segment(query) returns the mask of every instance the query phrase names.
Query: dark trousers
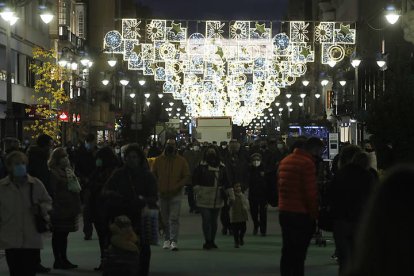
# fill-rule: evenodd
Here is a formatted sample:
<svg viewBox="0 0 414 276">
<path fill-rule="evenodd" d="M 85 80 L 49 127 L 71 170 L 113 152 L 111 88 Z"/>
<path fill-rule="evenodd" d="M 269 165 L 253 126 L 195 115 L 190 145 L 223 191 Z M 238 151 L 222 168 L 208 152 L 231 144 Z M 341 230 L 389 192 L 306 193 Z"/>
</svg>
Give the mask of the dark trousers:
<svg viewBox="0 0 414 276">
<path fill-rule="evenodd" d="M 90 238 L 92 236 L 93 232 L 93 228 L 91 216 L 90 203 L 90 198 L 91 194 L 89 190 L 87 189 L 86 188 L 83 192 L 83 199 L 84 203 L 83 214 L 83 232 L 86 238 Z"/>
<path fill-rule="evenodd" d="M 231 223 L 231 225 L 233 233 L 234 241 L 237 245 L 243 242 L 244 236 L 246 232 L 246 222 L 238 222 L 234 223 Z"/>
<path fill-rule="evenodd" d="M 101 259 L 102 261 L 104 252 L 108 247 L 109 243 L 109 239 L 110 235 L 109 228 L 108 224 L 103 222 L 94 222 L 94 226 L 99 240 L 100 252 Z"/>
<path fill-rule="evenodd" d="M 195 197 L 193 188 L 192 186 L 188 186 L 187 188 L 187 192 L 188 202 L 190 208 L 190 212 L 195 211 L 198 209 L 196 205 Z"/>
<path fill-rule="evenodd" d="M 352 256 L 353 251 L 353 247 L 355 238 L 356 225 L 357 224 L 342 220 L 334 220 L 333 234 L 334 238 L 336 247 L 336 254 L 338 258 L 339 267 L 339 271 L 340 275 L 344 271 L 348 264 L 348 263 Z"/>
<path fill-rule="evenodd" d="M 149 275 L 150 262 L 151 256 L 151 250 L 150 245 L 144 244 L 141 245 L 140 258 L 140 271 L 139 276 L 145 276 Z"/>
<path fill-rule="evenodd" d="M 54 257 L 56 262 L 66 261 L 67 259 L 67 248 L 68 238 L 69 232 L 55 231 L 52 234 L 52 246 Z"/>
<path fill-rule="evenodd" d="M 36 268 L 38 264 L 38 258 L 37 254 L 39 250 L 37 249 L 30 249 L 20 248 L 18 249 L 6 249 L 5 251 L 6 261 L 9 268 L 10 276 L 32 276 L 36 275 Z"/>
<path fill-rule="evenodd" d="M 255 230 L 260 228 L 260 233 L 265 234 L 266 234 L 267 230 L 267 202 L 265 201 L 253 200 L 249 200 L 250 206 L 250 211 L 254 225 Z"/>
<path fill-rule="evenodd" d="M 204 236 L 206 242 L 214 242 L 215 240 L 216 235 L 218 226 L 218 217 L 220 210 L 221 209 L 215 208 L 199 208 L 202 219 L 202 228 Z"/>
<path fill-rule="evenodd" d="M 315 231 L 315 221 L 310 218 L 308 214 L 304 214 L 287 212 L 280 212 L 279 219 L 282 231 L 282 240 L 283 244 L 282 249 L 282 254 L 280 264 L 281 276 L 304 276 L 304 265 L 308 248 L 313 235 Z"/>
<path fill-rule="evenodd" d="M 223 229 L 226 230 L 226 231 L 231 229 L 230 218 L 230 214 L 229 216 L 230 208 L 226 201 L 225 204 L 221 209 L 220 218 Z"/>
</svg>

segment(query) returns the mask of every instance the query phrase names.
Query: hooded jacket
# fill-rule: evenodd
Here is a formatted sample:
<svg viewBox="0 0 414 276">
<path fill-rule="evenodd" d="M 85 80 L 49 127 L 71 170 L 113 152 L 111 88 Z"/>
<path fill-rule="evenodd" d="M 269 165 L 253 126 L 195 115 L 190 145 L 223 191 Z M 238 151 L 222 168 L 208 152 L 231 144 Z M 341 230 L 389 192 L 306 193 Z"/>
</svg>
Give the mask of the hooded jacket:
<svg viewBox="0 0 414 276">
<path fill-rule="evenodd" d="M 307 152 L 301 149 L 295 149 L 294 152 L 282 160 L 279 166 L 278 176 L 279 194 L 279 210 L 289 212 L 309 214 L 311 217 L 316 219 L 318 215 L 318 191 L 316 179 L 316 167 L 314 158 Z"/>
<path fill-rule="evenodd" d="M 156 158 L 152 168 L 152 172 L 158 181 L 158 190 L 161 197 L 172 197 L 178 195 L 182 190 L 185 185 L 189 182 L 190 178 L 190 172 L 188 164 L 186 160 L 182 157 L 177 154 L 168 157 L 165 153 L 160 156 Z"/>
</svg>

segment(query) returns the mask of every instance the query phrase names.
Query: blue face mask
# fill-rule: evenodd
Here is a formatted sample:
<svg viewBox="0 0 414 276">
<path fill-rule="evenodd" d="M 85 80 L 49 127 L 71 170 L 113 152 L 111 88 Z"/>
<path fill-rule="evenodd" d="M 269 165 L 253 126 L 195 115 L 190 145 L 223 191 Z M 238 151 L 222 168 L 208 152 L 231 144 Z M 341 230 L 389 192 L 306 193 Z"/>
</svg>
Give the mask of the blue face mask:
<svg viewBox="0 0 414 276">
<path fill-rule="evenodd" d="M 25 177 L 27 174 L 26 166 L 25 164 L 21 164 L 19 165 L 15 165 L 13 169 L 13 176 L 16 177 Z"/>
</svg>

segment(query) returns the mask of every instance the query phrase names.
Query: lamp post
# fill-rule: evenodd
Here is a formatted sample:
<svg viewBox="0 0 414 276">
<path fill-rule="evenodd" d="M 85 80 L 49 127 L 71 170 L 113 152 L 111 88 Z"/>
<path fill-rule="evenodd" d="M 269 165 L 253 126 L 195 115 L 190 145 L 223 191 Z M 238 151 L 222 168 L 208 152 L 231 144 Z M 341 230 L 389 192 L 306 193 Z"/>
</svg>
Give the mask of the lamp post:
<svg viewBox="0 0 414 276">
<path fill-rule="evenodd" d="M 6 49 L 5 53 L 6 55 L 5 59 L 6 67 L 6 104 L 5 133 L 5 137 L 16 137 L 16 128 L 14 114 L 12 94 L 11 62 L 11 47 L 10 43 L 11 37 L 11 31 L 10 27 L 16 23 L 18 19 L 19 19 L 14 11 L 15 7 L 22 7 L 30 3 L 32 1 L 22 1 L 12 0 L 10 1 L 0 1 L 0 15 L 6 22 Z M 44 9 L 40 15 L 43 22 L 46 24 L 50 23 L 54 17 L 46 7 L 47 1 L 41 1 L 46 4 L 39 5 L 40 10 Z"/>
</svg>

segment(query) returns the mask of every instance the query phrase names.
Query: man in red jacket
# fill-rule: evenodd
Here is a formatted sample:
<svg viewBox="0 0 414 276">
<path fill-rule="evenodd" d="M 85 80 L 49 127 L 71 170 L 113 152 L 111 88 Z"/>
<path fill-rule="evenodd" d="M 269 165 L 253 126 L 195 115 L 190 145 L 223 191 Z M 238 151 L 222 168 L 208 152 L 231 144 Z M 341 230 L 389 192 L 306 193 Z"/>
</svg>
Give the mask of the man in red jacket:
<svg viewBox="0 0 414 276">
<path fill-rule="evenodd" d="M 283 243 L 281 261 L 280 266 L 281 276 L 303 276 L 307 249 L 315 229 L 315 224 L 318 214 L 318 191 L 316 179 L 317 174 L 315 158 L 321 156 L 323 145 L 322 141 L 317 138 L 309 138 L 306 142 L 304 148 L 296 148 L 293 153 L 289 155 L 280 162 L 278 174 L 279 196 L 279 221 L 281 226 Z"/>
</svg>

